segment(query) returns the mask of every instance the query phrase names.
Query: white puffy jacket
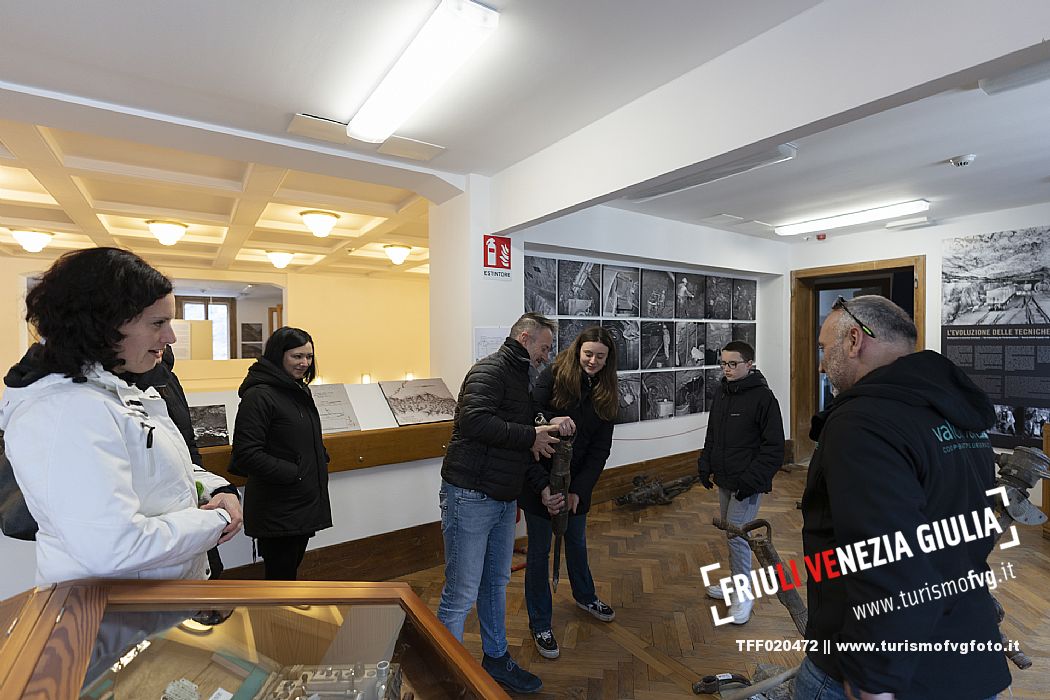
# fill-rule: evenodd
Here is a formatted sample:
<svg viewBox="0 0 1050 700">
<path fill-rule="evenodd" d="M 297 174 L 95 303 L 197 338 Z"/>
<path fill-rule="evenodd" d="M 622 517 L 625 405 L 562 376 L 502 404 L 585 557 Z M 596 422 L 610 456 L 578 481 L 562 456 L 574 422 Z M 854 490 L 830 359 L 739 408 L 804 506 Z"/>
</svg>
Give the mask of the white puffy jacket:
<svg viewBox="0 0 1050 700">
<path fill-rule="evenodd" d="M 193 467 L 185 442 L 168 415 L 165 402 L 155 389 L 139 390 L 97 365 L 85 371 L 86 382 L 76 382 L 60 374 L 50 374 L 24 387 L 6 387 L 0 407 L 0 428 L 5 434 L 6 451 L 29 508 L 39 525 L 36 541 L 37 585 L 88 577 L 131 578 L 207 578 L 207 550 L 215 545 L 231 516 L 223 510 L 198 509 L 195 481 L 200 481 L 208 494 L 228 481 Z"/>
</svg>

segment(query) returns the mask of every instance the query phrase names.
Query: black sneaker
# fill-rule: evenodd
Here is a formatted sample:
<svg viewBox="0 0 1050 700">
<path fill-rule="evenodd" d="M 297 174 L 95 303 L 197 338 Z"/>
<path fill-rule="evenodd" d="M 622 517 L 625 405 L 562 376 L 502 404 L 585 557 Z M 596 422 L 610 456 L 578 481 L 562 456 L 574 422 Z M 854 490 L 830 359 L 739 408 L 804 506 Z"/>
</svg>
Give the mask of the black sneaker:
<svg viewBox="0 0 1050 700">
<path fill-rule="evenodd" d="M 596 618 L 604 622 L 611 622 L 615 617 L 615 611 L 609 606 L 597 598 L 589 604 L 584 604 L 577 602 L 578 607 L 588 612 Z"/>
<path fill-rule="evenodd" d="M 532 635 L 537 649 L 541 656 L 550 659 L 557 659 L 560 655 L 560 649 L 551 629 L 538 632 L 533 632 Z"/>
<path fill-rule="evenodd" d="M 484 654 L 481 667 L 497 682 L 513 692 L 525 694 L 539 691 L 542 687 L 542 682 L 540 678 L 518 666 L 507 651 L 502 657 L 494 658 Z"/>
</svg>

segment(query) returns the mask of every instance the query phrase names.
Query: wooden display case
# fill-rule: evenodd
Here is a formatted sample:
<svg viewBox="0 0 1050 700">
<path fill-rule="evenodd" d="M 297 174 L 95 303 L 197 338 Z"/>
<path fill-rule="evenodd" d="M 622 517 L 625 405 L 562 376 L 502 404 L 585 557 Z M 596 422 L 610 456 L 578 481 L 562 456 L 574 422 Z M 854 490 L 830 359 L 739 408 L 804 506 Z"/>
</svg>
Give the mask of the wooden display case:
<svg viewBox="0 0 1050 700">
<path fill-rule="evenodd" d="M 210 700 L 326 700 L 337 697 L 359 700 L 440 700 L 446 698 L 509 698 L 469 653 L 460 645 L 405 583 L 217 581 L 94 581 L 73 582 L 31 590 L 0 603 L 0 695 L 5 698 L 112 700 L 178 698 Z"/>
</svg>

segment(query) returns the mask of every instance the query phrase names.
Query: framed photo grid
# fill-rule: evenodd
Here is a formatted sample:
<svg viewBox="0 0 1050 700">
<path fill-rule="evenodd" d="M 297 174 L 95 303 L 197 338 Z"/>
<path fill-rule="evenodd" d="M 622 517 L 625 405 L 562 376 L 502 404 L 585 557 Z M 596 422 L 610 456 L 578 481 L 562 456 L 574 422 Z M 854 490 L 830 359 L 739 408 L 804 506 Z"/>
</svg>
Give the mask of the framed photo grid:
<svg viewBox="0 0 1050 700">
<path fill-rule="evenodd" d="M 721 372 L 718 363 L 722 346 L 733 340 L 742 340 L 754 346 L 757 334 L 757 280 L 681 271 L 665 268 L 605 263 L 527 254 L 525 258 L 524 311 L 541 313 L 556 321 L 555 353 L 568 347 L 582 330 L 597 325 L 609 331 L 616 346 L 620 409 L 616 423 L 628 423 L 708 412 Z"/>
</svg>

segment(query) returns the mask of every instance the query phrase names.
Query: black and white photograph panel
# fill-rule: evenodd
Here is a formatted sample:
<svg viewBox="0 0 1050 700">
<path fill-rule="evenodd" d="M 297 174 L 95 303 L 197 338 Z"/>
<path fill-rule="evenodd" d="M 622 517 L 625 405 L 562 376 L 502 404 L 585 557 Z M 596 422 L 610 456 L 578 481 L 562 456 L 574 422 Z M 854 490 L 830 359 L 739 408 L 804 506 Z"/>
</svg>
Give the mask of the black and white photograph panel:
<svg viewBox="0 0 1050 700">
<path fill-rule="evenodd" d="M 1019 407 L 994 404 L 996 419 L 995 424 L 989 432 L 996 434 L 1010 436 L 1019 436 L 1024 428 L 1018 420 L 1018 415 L 1023 416 L 1024 408 L 1019 406 Z"/>
<path fill-rule="evenodd" d="M 712 368 L 704 370 L 705 396 L 705 404 L 704 408 L 705 412 L 710 412 L 716 393 L 720 392 L 722 387 L 721 380 L 724 376 L 721 369 Z"/>
<path fill-rule="evenodd" d="M 1050 422 L 1050 408 L 1042 407 L 1025 407 L 1024 411 L 1025 415 L 1025 437 L 1032 438 L 1041 439 L 1042 435 L 1042 430 L 1045 423 Z"/>
<path fill-rule="evenodd" d="M 641 300 L 642 304 L 641 316 L 645 318 L 673 318 L 675 307 L 675 283 L 674 274 L 665 270 L 656 270 L 642 268 Z"/>
<path fill-rule="evenodd" d="M 753 349 L 757 348 L 756 342 L 757 340 L 757 324 L 753 323 L 734 323 L 732 326 L 732 340 L 745 342 L 749 344 Z"/>
<path fill-rule="evenodd" d="M 675 398 L 675 416 L 681 416 L 702 413 L 705 409 L 704 370 L 690 370 L 688 371 L 676 371 L 675 376 L 676 389 Z"/>
<path fill-rule="evenodd" d="M 1001 325 L 1050 323 L 1050 227 L 1045 226 L 947 239 L 943 243 L 942 278 L 942 325 Z"/>
<path fill-rule="evenodd" d="M 732 279 L 732 319 L 737 320 L 755 320 L 755 310 L 757 298 L 757 282 L 753 280 L 739 279 Z"/>
<path fill-rule="evenodd" d="M 557 259 L 525 255 L 524 260 L 524 311 L 539 313 L 549 317 L 557 315 L 556 295 L 557 285 Z"/>
<path fill-rule="evenodd" d="M 602 322 L 598 319 L 558 319 L 558 330 L 555 348 L 559 352 L 570 346 L 582 331 L 593 326 L 600 326 Z"/>
<path fill-rule="evenodd" d="M 641 369 L 647 369 L 668 368 L 673 366 L 673 357 L 675 352 L 674 337 L 674 321 L 641 321 Z"/>
<path fill-rule="evenodd" d="M 733 286 L 731 278 L 723 277 L 708 276 L 706 288 L 706 319 L 723 319 L 727 320 L 731 318 L 732 304 L 732 294 Z"/>
<path fill-rule="evenodd" d="M 618 411 L 615 424 L 639 422 L 640 418 L 641 395 L 640 378 L 639 374 L 620 374 L 618 378 Z"/>
<path fill-rule="evenodd" d="M 688 273 L 675 273 L 676 283 L 676 302 L 675 317 L 682 319 L 703 319 L 705 311 L 706 276 Z"/>
<path fill-rule="evenodd" d="M 602 315 L 606 317 L 639 317 L 639 268 L 610 265 L 603 265 L 602 278 L 602 296 L 603 302 Z"/>
<path fill-rule="evenodd" d="M 558 315 L 587 316 L 600 316 L 601 274 L 601 264 L 558 259 Z"/>
<path fill-rule="evenodd" d="M 639 362 L 640 352 L 640 333 L 639 320 L 604 320 L 601 325 L 611 334 L 616 347 L 617 361 L 616 371 L 637 371 L 640 366 Z"/>
<path fill-rule="evenodd" d="M 642 396 L 641 421 L 669 418 L 674 416 L 674 401 L 675 389 L 674 372 L 647 372 L 642 374 L 641 384 Z"/>
<path fill-rule="evenodd" d="M 705 347 L 706 339 L 704 325 L 693 321 L 677 321 L 675 325 L 675 337 L 676 343 L 675 366 L 684 367 L 701 366 L 705 364 Z"/>
<path fill-rule="evenodd" d="M 708 322 L 706 330 L 705 364 L 710 365 L 717 365 L 721 358 L 721 349 L 732 340 L 732 324 L 719 322 Z"/>
<path fill-rule="evenodd" d="M 456 402 L 441 378 L 430 378 L 401 381 L 383 381 L 379 382 L 383 394 L 399 426 L 411 425 L 450 420 L 454 418 Z"/>
<path fill-rule="evenodd" d="M 195 440 L 198 447 L 206 447 L 230 444 L 230 440 L 226 409 L 225 404 L 194 406 L 189 407 L 191 423 L 193 427 Z"/>
</svg>

